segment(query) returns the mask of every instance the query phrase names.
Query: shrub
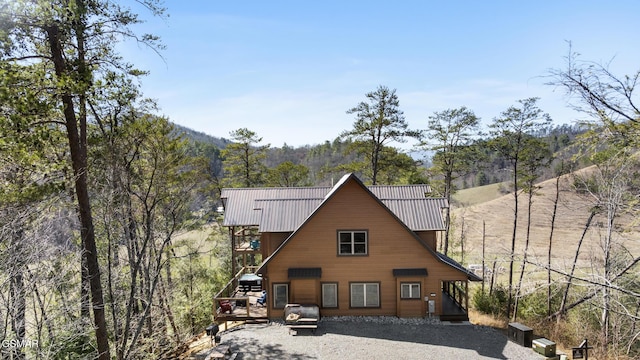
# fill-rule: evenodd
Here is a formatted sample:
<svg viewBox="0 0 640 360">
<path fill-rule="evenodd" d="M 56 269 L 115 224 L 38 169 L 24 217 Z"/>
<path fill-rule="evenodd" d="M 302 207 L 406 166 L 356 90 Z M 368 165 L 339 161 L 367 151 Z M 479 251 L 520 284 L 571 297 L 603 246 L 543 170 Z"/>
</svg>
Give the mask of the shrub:
<svg viewBox="0 0 640 360">
<path fill-rule="evenodd" d="M 506 316 L 508 292 L 503 286 L 499 285 L 494 288 L 491 294 L 480 291 L 476 291 L 473 296 L 472 301 L 475 309 L 481 312 L 498 316 Z"/>
</svg>

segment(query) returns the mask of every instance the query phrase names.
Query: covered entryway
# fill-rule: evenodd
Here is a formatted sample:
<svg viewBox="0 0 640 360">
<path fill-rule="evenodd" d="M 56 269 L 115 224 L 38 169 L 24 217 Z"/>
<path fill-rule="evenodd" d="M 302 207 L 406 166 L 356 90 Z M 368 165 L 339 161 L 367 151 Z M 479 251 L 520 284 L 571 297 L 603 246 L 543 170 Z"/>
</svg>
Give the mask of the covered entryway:
<svg viewBox="0 0 640 360">
<path fill-rule="evenodd" d="M 403 318 L 414 317 L 423 317 L 426 311 L 426 306 L 423 298 L 426 290 L 425 281 L 428 273 L 426 268 L 408 268 L 406 269 L 393 269 L 393 274 L 396 279 L 396 298 L 397 304 L 396 315 Z"/>
<path fill-rule="evenodd" d="M 442 281 L 442 311 L 440 317 L 441 321 L 468 321 L 468 280 L 460 280 L 458 281 Z"/>
<path fill-rule="evenodd" d="M 321 268 L 288 268 L 288 276 L 291 288 L 290 300 L 292 303 L 303 304 L 319 304 L 319 280 L 321 277 Z"/>
</svg>

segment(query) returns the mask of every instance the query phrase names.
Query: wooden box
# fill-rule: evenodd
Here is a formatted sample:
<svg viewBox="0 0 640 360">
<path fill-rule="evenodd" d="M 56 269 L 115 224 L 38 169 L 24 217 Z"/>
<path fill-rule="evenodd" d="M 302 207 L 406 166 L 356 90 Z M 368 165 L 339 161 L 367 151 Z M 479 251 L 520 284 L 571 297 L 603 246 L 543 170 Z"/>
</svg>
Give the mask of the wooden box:
<svg viewBox="0 0 640 360">
<path fill-rule="evenodd" d="M 554 357 L 556 354 L 556 343 L 545 338 L 540 338 L 532 341 L 532 346 L 533 350 L 547 357 Z"/>
<path fill-rule="evenodd" d="M 508 338 L 512 341 L 525 347 L 531 347 L 532 345 L 533 330 L 526 326 L 519 323 L 509 323 L 508 330 Z"/>
</svg>

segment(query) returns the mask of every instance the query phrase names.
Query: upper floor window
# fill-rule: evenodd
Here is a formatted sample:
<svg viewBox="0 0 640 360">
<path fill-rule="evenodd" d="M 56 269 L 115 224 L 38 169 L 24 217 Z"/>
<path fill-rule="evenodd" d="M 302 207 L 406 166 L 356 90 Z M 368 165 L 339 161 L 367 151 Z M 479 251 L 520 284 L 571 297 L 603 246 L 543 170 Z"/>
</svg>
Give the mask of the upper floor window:
<svg viewBox="0 0 640 360">
<path fill-rule="evenodd" d="M 338 255 L 368 255 L 368 245 L 367 232 L 361 230 L 359 231 L 338 231 Z"/>
</svg>

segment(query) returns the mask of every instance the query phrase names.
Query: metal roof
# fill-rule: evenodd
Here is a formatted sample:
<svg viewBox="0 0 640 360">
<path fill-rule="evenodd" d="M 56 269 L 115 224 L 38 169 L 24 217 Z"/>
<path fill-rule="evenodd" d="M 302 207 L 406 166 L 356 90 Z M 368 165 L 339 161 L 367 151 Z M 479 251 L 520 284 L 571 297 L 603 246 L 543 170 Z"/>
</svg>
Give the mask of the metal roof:
<svg viewBox="0 0 640 360">
<path fill-rule="evenodd" d="M 421 199 L 382 199 L 381 201 L 409 228 L 414 231 L 440 230 L 444 230 L 445 226 L 442 215 L 442 209 L 448 206 L 445 198 L 423 198 Z"/>
<path fill-rule="evenodd" d="M 221 195 L 225 209 L 223 226 L 259 226 L 260 232 L 292 232 L 310 216 L 323 200 L 328 197 L 350 177 L 348 173 L 336 183 L 334 187 L 247 188 L 224 188 Z M 403 185 L 399 186 L 379 185 L 366 187 L 381 201 L 402 221 L 412 230 L 416 231 L 433 230 L 444 230 L 441 208 L 448 206 L 446 200 L 439 198 L 428 198 L 424 197 L 431 191 L 429 185 L 421 184 L 419 185 Z"/>
<path fill-rule="evenodd" d="M 403 185 L 399 186 L 379 185 L 368 186 L 368 189 L 381 200 L 390 199 L 418 199 L 427 197 L 431 192 L 431 186 L 424 184 L 418 184 L 416 185 Z"/>
<path fill-rule="evenodd" d="M 234 226 L 241 225 L 243 226 L 260 225 L 261 213 L 253 210 L 256 208 L 255 200 L 280 199 L 318 199 L 322 200 L 326 194 L 330 191 L 331 187 L 291 187 L 289 188 L 226 188 L 222 190 L 221 197 L 225 210 L 223 226 Z"/>
<path fill-rule="evenodd" d="M 256 211 L 261 213 L 259 228 L 260 232 L 292 232 L 313 212 L 322 201 L 322 199 L 270 199 L 268 200 L 255 200 L 255 207 Z"/>
</svg>

